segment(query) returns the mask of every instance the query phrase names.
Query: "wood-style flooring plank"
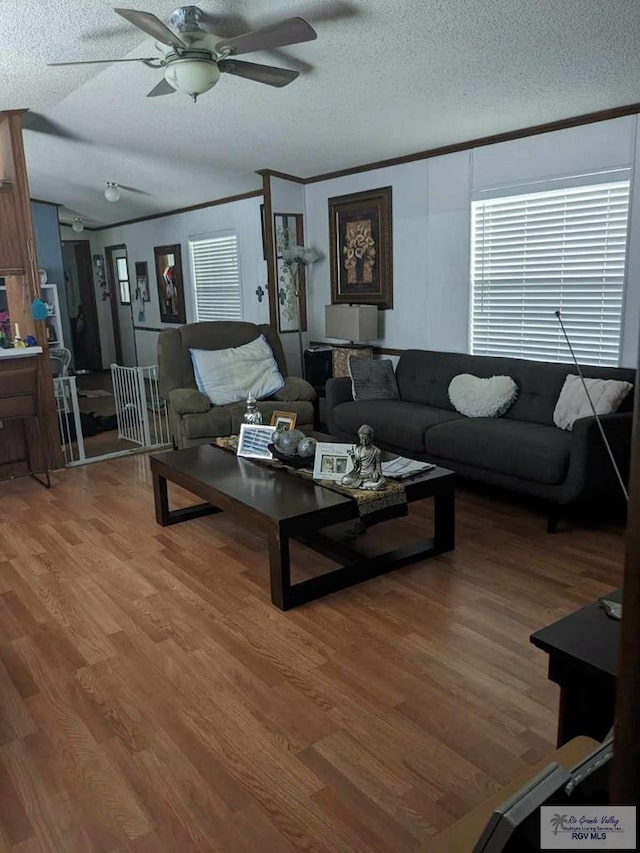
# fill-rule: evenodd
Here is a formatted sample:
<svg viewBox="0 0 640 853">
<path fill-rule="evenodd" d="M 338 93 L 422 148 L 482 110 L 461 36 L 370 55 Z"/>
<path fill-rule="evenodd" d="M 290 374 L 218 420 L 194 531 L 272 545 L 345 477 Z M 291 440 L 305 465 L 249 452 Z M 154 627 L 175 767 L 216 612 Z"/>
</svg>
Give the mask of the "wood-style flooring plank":
<svg viewBox="0 0 640 853">
<path fill-rule="evenodd" d="M 478 489 L 458 489 L 456 550 L 285 613 L 270 606 L 267 541 L 223 513 L 167 528 L 156 525 L 147 458 L 141 455 L 55 473 L 50 492 L 27 479 L 1 484 L 0 501 L 0 853 L 387 853 L 427 851 L 439 832 L 554 749 L 558 691 L 547 679 L 547 658 L 529 643 L 529 634 L 621 584 L 624 533 L 613 525 L 594 530 L 568 525 L 557 536 L 547 536 L 543 515 L 525 504 Z M 431 527 L 434 512 L 429 501 L 411 506 L 407 517 L 372 529 L 356 541 L 366 552 L 390 547 Z M 294 544 L 295 577 L 306 577 L 332 567 L 328 559 Z M 173 506 L 187 506 L 193 499 L 181 489 L 171 488 Z"/>
</svg>

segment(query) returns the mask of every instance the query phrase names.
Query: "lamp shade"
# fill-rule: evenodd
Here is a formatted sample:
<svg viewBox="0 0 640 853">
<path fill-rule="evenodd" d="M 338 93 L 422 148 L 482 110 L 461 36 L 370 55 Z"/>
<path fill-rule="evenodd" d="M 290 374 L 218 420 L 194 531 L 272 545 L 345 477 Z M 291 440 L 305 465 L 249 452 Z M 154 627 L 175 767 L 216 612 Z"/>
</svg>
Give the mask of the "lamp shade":
<svg viewBox="0 0 640 853">
<path fill-rule="evenodd" d="M 325 306 L 325 333 L 328 338 L 358 342 L 367 342 L 378 339 L 378 310 L 376 306 L 366 305 L 355 305 L 334 304 Z"/>
</svg>

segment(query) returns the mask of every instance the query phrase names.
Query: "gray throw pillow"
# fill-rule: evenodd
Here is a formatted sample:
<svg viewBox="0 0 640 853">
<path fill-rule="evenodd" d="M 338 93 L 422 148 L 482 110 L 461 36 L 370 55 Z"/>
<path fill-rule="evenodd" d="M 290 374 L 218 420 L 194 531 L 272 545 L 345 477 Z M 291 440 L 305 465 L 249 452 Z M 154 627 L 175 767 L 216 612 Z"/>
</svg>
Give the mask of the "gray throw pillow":
<svg viewBox="0 0 640 853">
<path fill-rule="evenodd" d="M 355 356 L 349 356 L 348 362 L 350 375 L 352 382 L 352 395 L 354 400 L 396 400 L 400 398 L 392 361 L 388 359 L 377 359 L 362 358 Z"/>
</svg>

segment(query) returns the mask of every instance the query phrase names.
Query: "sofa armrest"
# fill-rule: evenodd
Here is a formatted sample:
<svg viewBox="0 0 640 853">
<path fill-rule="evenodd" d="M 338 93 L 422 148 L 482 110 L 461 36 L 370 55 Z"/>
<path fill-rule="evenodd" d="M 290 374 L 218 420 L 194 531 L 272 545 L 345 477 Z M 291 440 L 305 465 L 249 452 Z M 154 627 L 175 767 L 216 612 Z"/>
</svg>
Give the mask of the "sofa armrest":
<svg viewBox="0 0 640 853">
<path fill-rule="evenodd" d="M 333 413 L 336 406 L 353 400 L 352 391 L 352 383 L 350 377 L 333 377 L 328 380 L 325 387 L 326 405 L 326 416 L 327 429 L 331 435 L 340 435 L 340 431 L 334 420 Z"/>
<path fill-rule="evenodd" d="M 350 377 L 335 377 L 329 379 L 326 384 L 325 389 L 327 409 L 330 409 L 341 403 L 353 400 L 352 391 L 352 382 Z"/>
<path fill-rule="evenodd" d="M 190 388 L 178 388 L 169 392 L 168 397 L 169 402 L 175 412 L 180 415 L 199 413 L 207 412 L 211 407 L 211 402 L 208 397 L 196 389 Z"/>
<path fill-rule="evenodd" d="M 283 387 L 274 396 L 275 400 L 284 402 L 307 401 L 313 401 L 316 397 L 316 393 L 312 385 L 302 378 L 295 376 L 287 376 Z"/>
<path fill-rule="evenodd" d="M 566 483 L 570 500 L 615 499 L 622 498 L 622 493 L 612 463 L 601 435 L 595 417 L 591 416 L 576 420 L 572 431 L 570 463 Z M 601 423 L 624 481 L 628 482 L 631 448 L 633 414 L 630 412 L 599 416 Z"/>
</svg>

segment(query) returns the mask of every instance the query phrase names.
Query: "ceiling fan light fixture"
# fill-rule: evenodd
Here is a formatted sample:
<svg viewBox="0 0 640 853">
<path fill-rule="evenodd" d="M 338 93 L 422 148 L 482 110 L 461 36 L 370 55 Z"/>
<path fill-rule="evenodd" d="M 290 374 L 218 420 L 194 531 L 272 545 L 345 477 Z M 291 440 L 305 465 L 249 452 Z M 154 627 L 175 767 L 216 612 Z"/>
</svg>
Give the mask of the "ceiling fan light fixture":
<svg viewBox="0 0 640 853">
<path fill-rule="evenodd" d="M 211 89 L 218 82 L 220 75 L 217 63 L 213 60 L 198 58 L 179 58 L 168 62 L 165 72 L 165 79 L 170 86 L 180 93 L 188 94 L 195 101 L 197 97 Z"/>
<path fill-rule="evenodd" d="M 120 200 L 120 190 L 118 184 L 115 182 L 107 181 L 107 187 L 104 193 L 105 199 L 110 202 L 114 203 Z"/>
<path fill-rule="evenodd" d="M 84 225 L 82 221 L 79 217 L 75 217 L 73 221 L 71 226 L 73 231 L 77 233 L 81 233 L 84 229 Z"/>
</svg>

